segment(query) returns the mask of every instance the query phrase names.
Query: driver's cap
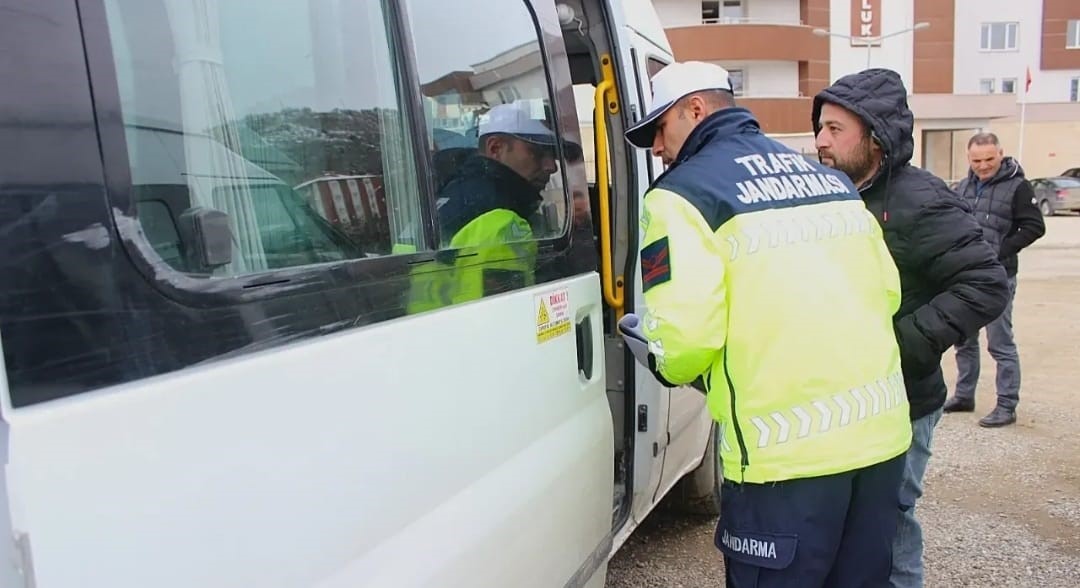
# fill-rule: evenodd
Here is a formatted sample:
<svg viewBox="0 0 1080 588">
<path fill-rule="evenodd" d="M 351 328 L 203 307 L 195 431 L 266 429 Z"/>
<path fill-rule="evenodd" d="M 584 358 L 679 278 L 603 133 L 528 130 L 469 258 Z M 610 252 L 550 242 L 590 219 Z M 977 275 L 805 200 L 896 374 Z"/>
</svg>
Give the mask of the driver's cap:
<svg viewBox="0 0 1080 588">
<path fill-rule="evenodd" d="M 532 117 L 530 111 L 523 102 L 515 102 L 496 106 L 480 117 L 478 135 L 482 136 L 494 133 L 509 134 L 529 142 L 545 145 L 554 145 L 556 140 L 555 133 L 542 122 Z"/>
<path fill-rule="evenodd" d="M 510 135 L 527 142 L 544 146 L 554 147 L 557 142 L 556 134 L 542 121 L 534 117 L 526 101 L 517 101 L 512 103 L 502 104 L 493 107 L 486 113 L 481 115 L 478 127 L 478 136 L 482 137 L 489 134 L 497 133 Z M 581 146 L 577 143 L 567 140 L 561 142 L 565 155 L 569 161 L 580 161 L 583 153 Z"/>
</svg>

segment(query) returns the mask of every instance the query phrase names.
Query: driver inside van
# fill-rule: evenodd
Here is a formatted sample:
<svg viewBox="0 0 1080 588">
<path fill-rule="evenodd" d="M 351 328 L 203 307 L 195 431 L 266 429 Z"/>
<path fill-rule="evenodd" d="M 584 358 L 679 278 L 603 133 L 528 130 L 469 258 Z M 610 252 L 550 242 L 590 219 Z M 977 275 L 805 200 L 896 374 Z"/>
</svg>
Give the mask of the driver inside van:
<svg viewBox="0 0 1080 588">
<path fill-rule="evenodd" d="M 543 191 L 559 168 L 555 133 L 541 120 L 533 117 L 525 101 L 495 106 L 480 119 L 477 151 L 466 159 L 439 192 L 437 202 L 439 223 L 443 240 L 437 262 L 414 274 L 407 310 L 411 314 L 535 284 L 536 233 L 544 233 L 540 211 Z M 581 158 L 581 146 L 565 141 L 562 146 L 568 159 Z"/>
</svg>

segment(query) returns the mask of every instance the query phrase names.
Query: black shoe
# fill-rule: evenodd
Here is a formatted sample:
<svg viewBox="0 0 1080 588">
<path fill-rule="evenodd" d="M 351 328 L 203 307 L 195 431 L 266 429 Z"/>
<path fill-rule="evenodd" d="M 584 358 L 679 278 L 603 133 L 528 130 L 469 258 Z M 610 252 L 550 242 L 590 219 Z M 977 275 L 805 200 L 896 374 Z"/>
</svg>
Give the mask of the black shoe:
<svg viewBox="0 0 1080 588">
<path fill-rule="evenodd" d="M 1012 410 L 998 406 L 989 414 L 985 417 L 979 420 L 979 425 L 983 427 L 993 428 L 1006 426 L 1015 423 L 1016 419 L 1015 412 Z"/>
<path fill-rule="evenodd" d="M 957 412 L 973 412 L 975 407 L 974 400 L 969 400 L 963 399 L 953 396 L 947 400 L 943 407 L 943 411 L 946 413 Z"/>
</svg>

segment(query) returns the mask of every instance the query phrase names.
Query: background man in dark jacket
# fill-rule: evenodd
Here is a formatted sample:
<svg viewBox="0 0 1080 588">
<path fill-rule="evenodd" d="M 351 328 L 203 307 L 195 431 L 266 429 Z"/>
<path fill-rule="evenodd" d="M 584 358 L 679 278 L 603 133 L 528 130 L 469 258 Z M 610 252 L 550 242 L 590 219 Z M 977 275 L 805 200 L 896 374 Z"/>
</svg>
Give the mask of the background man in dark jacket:
<svg viewBox="0 0 1080 588">
<path fill-rule="evenodd" d="M 1000 427 L 1014 423 L 1021 381 L 1019 358 L 1012 327 L 1012 302 L 1017 287 L 1018 252 L 1045 234 L 1045 224 L 1036 203 L 1035 195 L 1019 163 L 1010 157 L 1004 157 L 998 138 L 992 133 L 977 133 L 968 142 L 969 175 L 956 190 L 971 206 L 985 238 L 998 253 L 1008 275 L 1010 300 L 1003 314 L 986 326 L 989 351 L 997 365 L 996 382 L 997 404 L 993 411 L 978 422 L 983 427 Z M 954 396 L 945 405 L 944 412 L 972 412 L 975 407 L 974 397 L 980 371 L 980 346 L 977 332 L 956 347 L 958 377 Z"/>
<path fill-rule="evenodd" d="M 873 69 L 843 77 L 815 97 L 812 114 L 819 157 L 824 164 L 844 171 L 859 189 L 867 206 L 883 227 L 886 243 L 900 271 L 902 303 L 893 320 L 901 352 L 904 380 L 911 408 L 913 439 L 899 496 L 899 523 L 893 546 L 892 586 L 922 586 L 922 533 L 914 514 L 915 502 L 922 493 L 922 480 L 928 462 L 933 429 L 940 417 L 947 392 L 940 364 L 943 352 L 994 320 L 1005 308 L 1009 296 L 1005 272 L 994 251 L 985 242 L 968 206 L 939 179 L 909 163 L 913 153 L 913 116 L 906 102 L 907 92 L 898 74 L 892 70 Z"/>
</svg>

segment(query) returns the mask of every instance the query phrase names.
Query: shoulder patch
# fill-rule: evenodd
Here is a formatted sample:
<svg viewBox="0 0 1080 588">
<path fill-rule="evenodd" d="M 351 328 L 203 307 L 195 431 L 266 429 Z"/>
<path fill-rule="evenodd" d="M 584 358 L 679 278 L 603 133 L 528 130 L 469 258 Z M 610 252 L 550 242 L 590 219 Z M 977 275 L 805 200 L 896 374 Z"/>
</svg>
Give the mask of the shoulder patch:
<svg viewBox="0 0 1080 588">
<path fill-rule="evenodd" d="M 664 283 L 671 279 L 670 255 L 668 237 L 665 236 L 643 248 L 641 252 L 641 264 L 643 291 L 647 291 L 654 286 Z"/>
</svg>

